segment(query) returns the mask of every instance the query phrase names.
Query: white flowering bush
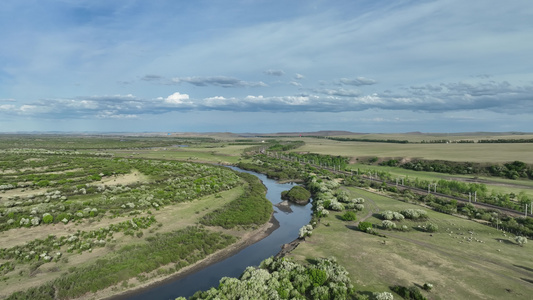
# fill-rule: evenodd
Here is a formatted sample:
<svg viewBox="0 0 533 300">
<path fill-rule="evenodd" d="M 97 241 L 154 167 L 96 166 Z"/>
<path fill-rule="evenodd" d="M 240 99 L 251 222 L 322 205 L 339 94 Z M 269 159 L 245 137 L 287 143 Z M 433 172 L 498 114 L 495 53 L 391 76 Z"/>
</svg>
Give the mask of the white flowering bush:
<svg viewBox="0 0 533 300">
<path fill-rule="evenodd" d="M 405 218 L 416 220 L 417 219 L 426 219 L 427 217 L 427 213 L 425 210 L 419 209 L 408 209 L 401 211 L 401 214 L 404 215 Z"/>
<path fill-rule="evenodd" d="M 384 220 L 395 220 L 400 221 L 405 219 L 404 215 L 403 215 L 400 213 L 387 210 L 388 211 L 383 211 L 381 214 L 381 218 Z"/>
<path fill-rule="evenodd" d="M 429 223 L 427 224 L 426 224 L 425 228 L 427 232 L 434 232 L 438 231 L 438 225 L 437 225 L 433 223 Z"/>
<path fill-rule="evenodd" d="M 308 224 L 304 226 L 299 229 L 299 238 L 304 238 L 312 235 L 313 226 Z"/>
<path fill-rule="evenodd" d="M 374 293 L 373 294 L 373 299 L 376 300 L 393 300 L 394 298 L 392 294 L 393 293 L 387 292 L 376 292 Z"/>
<path fill-rule="evenodd" d="M 364 209 L 364 205 L 362 204 L 355 204 L 354 208 L 359 211 L 362 211 Z"/>
<path fill-rule="evenodd" d="M 383 220 L 381 225 L 383 229 L 391 230 L 392 229 L 396 229 L 396 224 L 393 222 L 389 220 Z"/>
<path fill-rule="evenodd" d="M 345 208 L 343 204 L 335 200 L 333 201 L 331 201 L 329 207 L 331 210 L 338 211 L 343 211 Z"/>
<path fill-rule="evenodd" d="M 358 204 L 363 204 L 365 202 L 364 198 L 359 198 L 361 197 L 352 199 L 352 202 Z"/>
<path fill-rule="evenodd" d="M 526 237 L 520 236 L 516 236 L 515 239 L 516 243 L 521 246 L 524 246 L 527 242 L 528 241 Z"/>
<path fill-rule="evenodd" d="M 381 218 L 384 220 L 391 220 L 393 219 L 393 215 L 392 211 L 388 210 L 389 211 L 383 211 L 381 214 Z"/>
</svg>

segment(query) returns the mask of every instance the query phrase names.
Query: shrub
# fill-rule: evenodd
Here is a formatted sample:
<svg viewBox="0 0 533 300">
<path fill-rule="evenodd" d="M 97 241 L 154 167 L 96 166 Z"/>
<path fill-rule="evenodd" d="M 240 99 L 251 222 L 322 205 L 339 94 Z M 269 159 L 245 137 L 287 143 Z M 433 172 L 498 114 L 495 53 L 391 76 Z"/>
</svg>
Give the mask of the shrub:
<svg viewBox="0 0 533 300">
<path fill-rule="evenodd" d="M 428 223 L 427 225 L 426 223 L 426 231 L 429 232 L 434 232 L 438 231 L 438 227 L 437 225 L 432 223 Z"/>
<path fill-rule="evenodd" d="M 347 221 L 355 221 L 356 219 L 356 213 L 353 211 L 347 211 L 341 216 L 342 220 Z"/>
<path fill-rule="evenodd" d="M 364 232 L 366 232 L 369 230 L 367 229 L 372 229 L 372 223 L 368 222 L 364 221 L 366 222 L 360 222 L 358 226 L 358 229 Z"/>
<path fill-rule="evenodd" d="M 408 288 L 403 286 L 394 286 L 390 288 L 392 289 L 391 290 L 395 292 L 399 295 L 405 299 L 420 300 L 427 300 L 427 298 L 423 296 L 420 290 L 416 286 L 412 286 Z"/>
<path fill-rule="evenodd" d="M 307 190 L 304 188 L 300 186 L 294 186 L 288 191 L 286 191 L 282 192 L 282 199 L 292 201 L 298 203 L 307 203 L 311 197 L 311 193 Z"/>
<path fill-rule="evenodd" d="M 299 238 L 304 238 L 312 235 L 312 229 L 313 229 L 312 225 L 306 225 L 299 229 Z"/>
<path fill-rule="evenodd" d="M 43 221 L 45 224 L 49 224 L 53 222 L 54 219 L 53 216 L 48 213 L 45 213 L 43 216 Z"/>
<path fill-rule="evenodd" d="M 377 292 L 373 293 L 373 299 L 378 300 L 392 300 L 394 299 L 393 295 L 389 292 Z"/>
<path fill-rule="evenodd" d="M 393 216 L 392 211 L 383 211 L 381 214 L 381 218 L 384 220 L 392 220 L 393 218 Z"/>
<path fill-rule="evenodd" d="M 396 228 L 396 224 L 393 222 L 389 220 L 383 220 L 382 223 L 382 227 L 385 229 L 389 230 L 394 229 Z"/>
<path fill-rule="evenodd" d="M 424 290 L 429 291 L 433 288 L 433 285 L 430 283 L 424 283 L 423 288 Z"/>
<path fill-rule="evenodd" d="M 522 236 L 516 236 L 515 239 L 516 243 L 521 246 L 522 246 L 527 243 L 527 238 Z"/>
<path fill-rule="evenodd" d="M 403 214 L 405 218 L 416 220 L 417 219 L 426 219 L 427 217 L 427 213 L 425 210 L 419 209 L 407 209 L 400 212 Z"/>
</svg>

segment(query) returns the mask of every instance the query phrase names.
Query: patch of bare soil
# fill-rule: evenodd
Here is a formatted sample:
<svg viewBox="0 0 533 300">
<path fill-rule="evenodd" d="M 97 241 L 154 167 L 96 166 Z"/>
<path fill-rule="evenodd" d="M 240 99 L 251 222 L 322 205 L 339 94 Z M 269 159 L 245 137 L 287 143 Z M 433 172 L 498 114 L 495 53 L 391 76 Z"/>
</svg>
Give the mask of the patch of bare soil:
<svg viewBox="0 0 533 300">
<path fill-rule="evenodd" d="M 92 185 L 96 185 L 103 184 L 109 186 L 123 185 L 127 185 L 149 181 L 148 176 L 145 175 L 136 170 L 133 171 L 133 172 L 126 174 L 114 176 L 105 177 L 98 183 Z"/>
</svg>

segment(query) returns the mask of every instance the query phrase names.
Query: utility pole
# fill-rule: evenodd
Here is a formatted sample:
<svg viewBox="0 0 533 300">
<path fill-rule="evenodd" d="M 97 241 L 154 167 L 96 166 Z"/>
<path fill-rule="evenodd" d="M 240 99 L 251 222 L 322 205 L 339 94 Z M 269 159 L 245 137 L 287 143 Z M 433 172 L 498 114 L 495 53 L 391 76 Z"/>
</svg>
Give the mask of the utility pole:
<svg viewBox="0 0 533 300">
<path fill-rule="evenodd" d="M 525 204 L 525 217 L 527 217 L 527 212 L 528 204 Z"/>
<path fill-rule="evenodd" d="M 477 202 L 477 190 L 476 192 L 475 190 L 474 195 L 475 202 Z"/>
<path fill-rule="evenodd" d="M 469 192 L 469 203 L 471 203 L 471 192 Z"/>
<path fill-rule="evenodd" d="M 430 194 L 430 188 L 431 184 L 428 184 L 428 194 Z"/>
</svg>

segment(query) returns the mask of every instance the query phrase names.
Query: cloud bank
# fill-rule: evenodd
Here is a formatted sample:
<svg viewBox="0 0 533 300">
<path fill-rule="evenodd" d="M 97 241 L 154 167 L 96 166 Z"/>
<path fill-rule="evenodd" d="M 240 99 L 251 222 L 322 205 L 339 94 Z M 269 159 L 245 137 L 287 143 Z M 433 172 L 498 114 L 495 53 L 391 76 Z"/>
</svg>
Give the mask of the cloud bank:
<svg viewBox="0 0 533 300">
<path fill-rule="evenodd" d="M 316 90 L 298 95 L 277 96 L 250 95 L 243 97 L 235 97 L 215 96 L 196 99 L 187 94 L 176 92 L 168 96 L 151 99 L 140 98 L 130 94 L 124 95 L 81 97 L 70 99 L 44 99 L 25 105 L 7 104 L 0 105 L 0 112 L 21 115 L 32 115 L 53 118 L 133 118 L 147 114 L 155 115 L 175 111 L 225 111 L 248 112 L 336 112 L 362 111 L 372 109 L 413 111 L 435 113 L 477 110 L 481 109 L 508 114 L 516 114 L 533 113 L 533 85 L 514 86 L 507 82 L 486 81 L 488 82 L 469 83 L 461 82 L 436 85 L 415 86 L 396 92 L 388 91 L 380 93 L 362 94 L 358 91 L 341 89 L 328 89 Z"/>
</svg>

